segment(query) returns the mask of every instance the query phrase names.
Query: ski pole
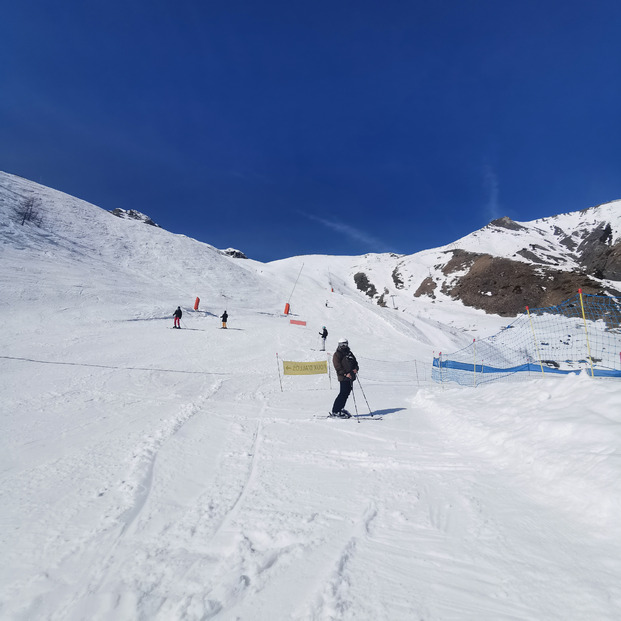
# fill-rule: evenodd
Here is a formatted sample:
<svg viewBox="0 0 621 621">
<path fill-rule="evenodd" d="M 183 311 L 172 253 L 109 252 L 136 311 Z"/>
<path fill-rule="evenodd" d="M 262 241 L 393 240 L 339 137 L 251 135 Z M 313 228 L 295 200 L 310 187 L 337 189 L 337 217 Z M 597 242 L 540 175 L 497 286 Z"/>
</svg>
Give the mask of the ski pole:
<svg viewBox="0 0 621 621">
<path fill-rule="evenodd" d="M 357 375 L 359 385 L 366 403 L 369 410 L 370 415 L 373 416 L 373 414 L 369 405 L 365 394 L 361 384 L 360 383 L 359 376 Z"/>
<path fill-rule="evenodd" d="M 353 390 L 354 380 L 350 378 L 351 386 L 351 392 L 353 399 L 355 407 L 357 421 L 359 424 L 360 420 L 355 395 L 354 388 Z"/>
</svg>

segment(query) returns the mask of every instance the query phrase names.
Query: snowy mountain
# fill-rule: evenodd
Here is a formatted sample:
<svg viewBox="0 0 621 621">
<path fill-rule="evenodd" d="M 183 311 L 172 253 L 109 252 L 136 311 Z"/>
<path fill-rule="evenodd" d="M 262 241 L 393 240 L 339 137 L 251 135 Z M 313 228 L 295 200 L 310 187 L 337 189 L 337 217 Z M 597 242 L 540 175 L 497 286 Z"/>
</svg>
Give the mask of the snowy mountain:
<svg viewBox="0 0 621 621">
<path fill-rule="evenodd" d="M 621 288 L 621 200 L 576 212 L 528 222 L 515 222 L 508 218 L 495 220 L 485 227 L 445 247 L 415 254 L 398 260 L 392 277 L 398 287 L 408 288 L 415 287 L 414 297 L 424 296 L 441 301 L 459 300 L 466 305 L 504 316 L 514 316 L 524 311 L 525 306 L 538 307 L 555 305 L 575 295 L 580 288 L 586 293 L 601 293 L 618 296 Z"/>
<path fill-rule="evenodd" d="M 433 351 L 451 351 L 497 331 L 507 320 L 453 298 L 449 287 L 477 265 L 443 271 L 462 251 L 534 267 L 536 262 L 520 250 L 556 257 L 558 266 L 538 265 L 571 274 L 593 262 L 611 283 L 619 225 L 606 206 L 587 217 L 569 214 L 565 225 L 520 224 L 518 243 L 508 228 L 495 224 L 450 246 L 409 256 L 299 257 L 263 264 L 148 224 L 147 217 L 119 217 L 76 198 L 0 172 L 0 309 L 5 325 L 0 342 L 0 618 L 14 620 L 189 621 L 211 619 L 252 621 L 403 620 L 615 620 L 621 617 L 621 397 L 615 380 L 597 380 L 585 375 L 496 383 L 473 389 L 452 388 L 429 381 Z M 356 416 L 349 420 L 326 419 L 338 389 L 334 375 L 285 376 L 283 361 L 327 362 L 339 336 L 347 336 L 361 368 L 347 407 Z M 414 295 L 429 276 L 436 285 L 434 295 Z M 183 311 L 182 330 L 172 330 L 172 313 L 179 304 Z M 319 351 L 319 329 L 328 327 L 328 352 Z M 599 244 L 582 247 L 606 219 Z M 577 244 L 570 248 L 554 230 L 557 225 Z M 228 329 L 221 329 L 220 314 L 228 310 Z"/>
<path fill-rule="evenodd" d="M 324 287 L 333 279 L 348 290 L 353 287 L 381 306 L 407 310 L 415 299 L 423 298 L 443 306 L 458 301 L 467 306 L 501 316 L 515 316 L 523 312 L 526 305 L 537 307 L 554 305 L 573 296 L 580 288 L 586 293 L 602 293 L 618 296 L 621 278 L 621 200 L 576 212 L 528 222 L 515 222 L 508 218 L 501 218 L 471 234 L 446 246 L 405 256 L 372 254 L 340 261 L 341 269 L 334 273 L 324 270 Z M 155 244 L 167 246 L 171 257 L 179 251 L 174 249 L 181 243 L 192 247 L 191 255 L 187 260 L 185 251 L 180 253 L 181 261 L 159 266 L 158 277 L 174 274 L 178 282 L 182 282 L 181 272 L 186 273 L 188 281 L 205 279 L 206 274 L 195 268 L 202 252 L 215 253 L 234 258 L 246 258 L 244 253 L 235 249 L 218 250 L 209 245 L 161 231 L 159 236 L 142 234 L 140 243 L 128 243 L 126 236 L 133 229 L 113 225 L 105 211 L 92 205 L 17 177 L 0 172 L 0 200 L 16 222 L 22 222 L 25 202 L 34 203 L 33 223 L 42 237 L 57 234 L 68 238 L 84 239 L 84 220 L 93 219 L 99 232 L 97 239 L 107 239 L 105 249 L 99 248 L 97 240 L 91 243 L 91 250 L 114 261 L 134 265 L 137 271 L 151 261 L 150 254 Z M 134 210 L 114 210 L 113 214 L 121 218 L 157 226 L 149 217 Z M 239 273 L 248 278 L 248 270 L 227 262 L 225 274 Z M 315 264 L 325 262 L 323 258 L 308 257 L 304 260 L 308 270 L 317 271 Z M 258 267 L 255 261 L 249 273 L 256 273 Z M 293 257 L 286 263 L 298 263 Z"/>
</svg>

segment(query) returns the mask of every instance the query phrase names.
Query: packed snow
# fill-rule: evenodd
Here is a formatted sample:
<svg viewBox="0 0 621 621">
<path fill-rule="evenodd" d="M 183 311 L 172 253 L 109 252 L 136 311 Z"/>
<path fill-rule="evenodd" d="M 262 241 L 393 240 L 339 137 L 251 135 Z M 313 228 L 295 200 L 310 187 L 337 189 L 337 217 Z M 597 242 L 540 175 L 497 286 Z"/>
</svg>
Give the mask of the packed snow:
<svg viewBox="0 0 621 621">
<path fill-rule="evenodd" d="M 298 257 L 266 264 L 225 256 L 213 247 L 130 219 L 121 219 L 84 202 L 0 172 L 0 303 L 6 326 L 0 338 L 0 558 L 0 618 L 14 620 L 415 620 L 618 620 L 621 616 L 621 394 L 616 380 L 596 380 L 585 375 L 492 384 L 473 389 L 436 385 L 430 379 L 433 352 L 455 350 L 477 337 L 493 334 L 508 321 L 463 306 L 415 299 L 406 287 L 383 309 L 355 288 L 353 276 L 361 267 L 390 272 L 388 257 Z M 325 418 L 339 389 L 334 375 L 284 376 L 282 361 L 328 360 L 339 336 L 346 336 L 360 363 L 360 380 L 346 406 L 355 416 L 347 421 Z M 12 215 L 15 203 L 30 195 L 40 198 L 41 223 L 21 225 Z M 172 313 L 181 304 L 183 329 L 174 331 Z M 319 351 L 321 326 L 328 327 L 328 352 Z M 229 312 L 228 329 L 221 329 L 220 314 Z M 288 301 L 293 314 L 282 314 Z"/>
</svg>

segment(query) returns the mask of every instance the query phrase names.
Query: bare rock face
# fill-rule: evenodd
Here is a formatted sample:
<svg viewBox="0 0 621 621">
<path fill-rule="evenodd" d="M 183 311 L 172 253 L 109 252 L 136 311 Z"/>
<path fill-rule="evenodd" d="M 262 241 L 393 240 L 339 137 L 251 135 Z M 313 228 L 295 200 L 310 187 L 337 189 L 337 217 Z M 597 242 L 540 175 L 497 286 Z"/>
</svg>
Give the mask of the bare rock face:
<svg viewBox="0 0 621 621">
<path fill-rule="evenodd" d="M 436 299 L 435 291 L 437 287 L 437 283 L 430 277 L 426 277 L 423 281 L 414 294 L 414 297 L 420 297 L 425 295 L 433 299 Z"/>
<path fill-rule="evenodd" d="M 576 253 L 579 257 L 580 262 L 587 272 L 596 278 L 612 280 L 621 280 L 621 242 L 612 245 L 612 229 L 610 224 L 603 223 L 587 234 L 577 248 Z"/>
<path fill-rule="evenodd" d="M 467 273 L 444 291 L 453 298 L 461 300 L 465 305 L 480 309 L 502 316 L 515 316 L 524 311 L 526 306 L 534 307 L 553 306 L 573 296 L 581 288 L 585 294 L 602 292 L 601 284 L 586 275 L 537 266 L 504 258 L 493 257 L 489 255 L 470 256 L 471 266 Z"/>
<path fill-rule="evenodd" d="M 494 226 L 507 229 L 516 231 L 520 230 L 524 230 L 525 227 L 522 226 L 510 218 L 506 216 L 501 218 L 491 221 L 488 226 Z"/>
<path fill-rule="evenodd" d="M 375 286 L 369 280 L 366 274 L 362 272 L 359 272 L 354 275 L 354 280 L 356 285 L 359 290 L 364 292 L 368 296 L 372 298 L 377 295 L 377 290 Z"/>
</svg>

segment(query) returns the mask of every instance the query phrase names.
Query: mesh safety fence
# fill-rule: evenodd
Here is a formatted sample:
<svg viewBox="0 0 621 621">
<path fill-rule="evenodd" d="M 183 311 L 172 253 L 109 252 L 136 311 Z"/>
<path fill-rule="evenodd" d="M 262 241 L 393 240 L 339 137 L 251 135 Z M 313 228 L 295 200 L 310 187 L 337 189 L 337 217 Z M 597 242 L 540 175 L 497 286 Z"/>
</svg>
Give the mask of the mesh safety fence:
<svg viewBox="0 0 621 621">
<path fill-rule="evenodd" d="M 441 354 L 433 360 L 432 376 L 435 382 L 456 382 L 462 385 L 475 386 L 504 379 L 524 379 L 530 377 L 546 375 L 562 375 L 584 371 L 595 377 L 621 377 L 621 298 L 607 296 L 579 294 L 556 306 L 534 309 L 528 309 L 513 322 L 491 337 L 476 341 L 459 351 L 447 355 Z"/>
</svg>

